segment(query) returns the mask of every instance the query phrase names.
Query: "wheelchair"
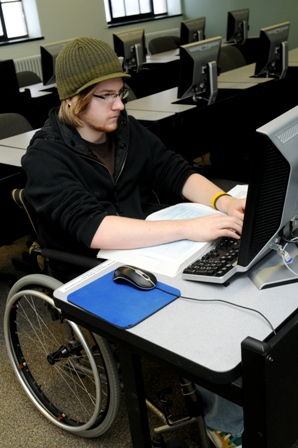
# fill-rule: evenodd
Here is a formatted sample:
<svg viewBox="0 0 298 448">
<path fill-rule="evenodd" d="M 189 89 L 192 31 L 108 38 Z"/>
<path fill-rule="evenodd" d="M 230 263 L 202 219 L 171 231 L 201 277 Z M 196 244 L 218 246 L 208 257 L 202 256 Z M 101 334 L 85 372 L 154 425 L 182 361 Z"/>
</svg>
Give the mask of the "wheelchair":
<svg viewBox="0 0 298 448">
<path fill-rule="evenodd" d="M 8 295 L 4 318 L 4 335 L 8 355 L 17 378 L 29 398 L 42 414 L 55 425 L 62 429 L 79 436 L 87 438 L 99 437 L 109 430 L 115 422 L 119 410 L 122 387 L 120 366 L 116 355 L 117 349 L 104 338 L 88 330 L 65 318 L 62 312 L 55 305 L 53 298 L 53 291 L 63 285 L 61 281 L 48 274 L 47 264 L 49 259 L 49 254 L 59 260 L 61 253 L 40 248 L 33 250 L 33 256 L 42 256 L 46 261 L 45 274 L 38 270 L 19 279 L 11 288 Z M 188 448 L 184 441 L 176 441 L 165 444 L 163 434 L 191 423 L 198 423 L 201 448 L 209 448 L 209 443 L 200 406 L 193 384 L 181 378 L 181 387 L 186 399 L 186 408 L 191 410 L 186 416 L 176 419 L 172 417 L 165 395 L 170 391 L 161 391 L 160 396 L 164 405 L 162 409 L 148 399 L 146 406 L 162 420 L 162 426 L 153 429 L 152 447 Z M 22 190 L 17 190 L 18 198 L 14 197 L 15 201 L 23 207 L 27 207 L 22 196 Z M 87 259 L 86 270 L 99 261 Z M 80 266 L 86 257 L 78 257 Z M 193 412 L 194 404 L 200 411 Z M 35 223 L 31 221 L 33 228 Z M 193 402 L 188 406 L 189 401 Z"/>
</svg>

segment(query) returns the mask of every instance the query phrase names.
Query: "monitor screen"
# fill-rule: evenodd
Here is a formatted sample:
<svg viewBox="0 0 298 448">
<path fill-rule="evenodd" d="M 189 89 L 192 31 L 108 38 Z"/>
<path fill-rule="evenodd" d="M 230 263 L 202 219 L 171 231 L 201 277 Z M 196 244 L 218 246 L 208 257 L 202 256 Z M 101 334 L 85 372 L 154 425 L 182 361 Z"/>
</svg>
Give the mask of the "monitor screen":
<svg viewBox="0 0 298 448">
<path fill-rule="evenodd" d="M 8 96 L 14 94 L 18 94 L 19 92 L 19 88 L 14 61 L 11 59 L 7 60 L 4 60 L 0 61 L 0 85 L 1 87 L 0 96 Z"/>
<path fill-rule="evenodd" d="M 218 89 L 217 84 L 218 66 L 222 37 L 215 37 L 213 38 L 181 46 L 180 49 L 180 62 L 178 86 L 178 98 L 184 98 L 192 96 L 194 102 L 196 102 L 200 99 L 206 100 L 210 104 L 214 103 L 216 98 Z"/>
<path fill-rule="evenodd" d="M 206 16 L 197 18 L 181 21 L 180 28 L 180 45 L 184 45 L 195 42 L 205 39 L 205 32 Z"/>
<path fill-rule="evenodd" d="M 256 56 L 255 77 L 271 77 L 281 79 L 285 77 L 288 67 L 288 41 L 290 25 L 290 22 L 286 22 L 260 29 L 259 42 L 259 48 Z"/>
<path fill-rule="evenodd" d="M 73 39 L 59 41 L 58 42 L 47 44 L 40 47 L 41 60 L 42 76 L 44 85 L 48 85 L 54 83 L 55 83 L 55 65 L 56 59 L 61 50 Z"/>
<path fill-rule="evenodd" d="M 227 19 L 227 31 L 226 42 L 231 43 L 241 44 L 245 44 L 248 35 L 249 25 L 249 9 L 245 8 L 246 9 L 240 9 L 228 12 Z"/>
<path fill-rule="evenodd" d="M 283 245 L 285 240 L 290 239 L 293 231 L 291 221 L 298 213 L 298 108 L 297 106 L 256 130 L 255 155 L 250 178 L 241 240 L 238 261 L 238 265 L 243 267 L 245 271 L 253 265 L 271 250 Z M 272 278 L 272 287 L 275 282 Z"/>
<path fill-rule="evenodd" d="M 143 65 L 146 61 L 145 33 L 143 28 L 136 28 L 124 32 L 114 33 L 113 38 L 114 49 L 118 57 L 123 57 L 123 68 L 127 73 L 130 69 L 134 69 L 137 71 L 141 71 Z"/>
</svg>

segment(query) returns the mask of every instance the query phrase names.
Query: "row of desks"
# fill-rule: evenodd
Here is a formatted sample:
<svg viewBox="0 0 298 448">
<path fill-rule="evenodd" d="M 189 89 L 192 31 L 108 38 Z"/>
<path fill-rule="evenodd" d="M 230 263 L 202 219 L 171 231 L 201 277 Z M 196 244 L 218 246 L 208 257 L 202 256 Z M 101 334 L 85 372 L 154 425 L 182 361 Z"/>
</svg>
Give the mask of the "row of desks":
<svg viewBox="0 0 298 448">
<path fill-rule="evenodd" d="M 139 120 L 146 123 L 160 123 L 166 119 L 175 117 L 178 114 L 182 114 L 191 110 L 197 110 L 197 105 L 189 101 L 189 104 L 184 104 L 177 99 L 177 86 L 173 88 L 144 97 L 135 100 L 127 103 L 126 108 L 129 113 Z M 229 92 L 229 95 L 233 96 L 245 91 L 252 93 L 256 88 L 265 84 L 273 84 L 275 81 L 269 78 L 257 78 L 253 77 L 255 64 L 251 64 L 228 72 L 222 73 L 218 80 L 219 96 L 224 92 Z M 1 149 L 1 163 L 6 163 L 10 160 L 3 147 L 9 147 L 22 149 L 26 149 L 35 130 L 21 135 L 8 138 L 0 141 Z M 28 87 L 32 98 L 40 98 L 52 95 L 56 85 L 45 86 L 41 83 Z M 157 62 L 157 61 L 166 63 L 178 57 L 174 51 L 155 56 L 150 56 L 150 63 Z M 298 49 L 294 49 L 289 51 L 289 66 L 298 66 Z M 14 151 L 11 151 L 11 161 L 14 166 L 19 166 L 16 159 L 13 158 Z"/>
</svg>

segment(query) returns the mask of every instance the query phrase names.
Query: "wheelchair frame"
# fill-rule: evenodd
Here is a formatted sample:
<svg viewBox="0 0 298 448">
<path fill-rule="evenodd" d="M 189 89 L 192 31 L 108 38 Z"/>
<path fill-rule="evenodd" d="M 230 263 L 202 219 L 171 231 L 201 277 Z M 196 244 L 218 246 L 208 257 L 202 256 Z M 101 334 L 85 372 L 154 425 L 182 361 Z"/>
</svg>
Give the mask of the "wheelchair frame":
<svg viewBox="0 0 298 448">
<path fill-rule="evenodd" d="M 121 390 L 121 376 L 119 372 L 120 367 L 111 345 L 102 337 L 64 318 L 63 313 L 55 305 L 52 295 L 54 290 L 60 287 L 63 283 L 49 275 L 38 272 L 23 277 L 13 285 L 8 295 L 4 318 L 4 333 L 7 351 L 14 371 L 25 392 L 41 413 L 55 425 L 69 432 L 85 438 L 91 438 L 103 435 L 114 423 L 119 411 Z M 164 448 L 168 446 L 180 448 L 187 448 L 183 441 L 174 442 L 167 445 L 163 439 L 163 434 L 194 422 L 198 423 L 201 448 L 210 447 L 201 411 L 193 413 L 193 404 L 189 407 L 189 400 L 197 394 L 193 384 L 181 377 L 180 382 L 189 414 L 185 417 L 174 420 L 168 408 L 164 393 L 161 393 L 161 401 L 165 404 L 162 410 L 148 399 L 146 400 L 147 408 L 154 412 L 162 421 L 162 426 L 153 429 L 152 446 Z M 80 266 L 87 270 L 98 264 L 99 260 L 82 257 L 43 248 L 35 248 L 31 255 L 34 259 L 38 254 L 46 259 L 62 261 Z M 14 190 L 13 197 L 16 203 L 26 211 L 36 235 L 38 237 L 34 223 L 22 196 L 22 190 Z"/>
</svg>

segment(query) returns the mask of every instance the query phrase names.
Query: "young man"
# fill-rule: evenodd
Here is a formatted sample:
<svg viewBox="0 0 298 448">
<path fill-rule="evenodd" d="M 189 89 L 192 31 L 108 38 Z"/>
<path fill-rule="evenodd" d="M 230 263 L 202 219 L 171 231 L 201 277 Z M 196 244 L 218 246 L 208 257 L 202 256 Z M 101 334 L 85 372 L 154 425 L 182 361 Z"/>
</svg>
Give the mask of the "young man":
<svg viewBox="0 0 298 448">
<path fill-rule="evenodd" d="M 35 134 L 21 163 L 27 175 L 25 194 L 37 215 L 42 243 L 47 247 L 80 254 L 96 255 L 99 249 L 126 249 L 155 245 L 183 239 L 206 241 L 227 235 L 239 240 L 241 234 L 245 202 L 228 195 L 211 182 L 197 173 L 180 155 L 166 149 L 161 141 L 126 113 L 122 100 L 127 97 L 128 91 L 124 84 L 125 79 L 129 77 L 123 70 L 116 54 L 108 44 L 99 40 L 83 37 L 71 41 L 60 53 L 56 61 L 56 81 L 61 104 L 59 108 L 51 110 L 48 119 L 42 129 Z M 224 213 L 194 219 L 163 221 L 145 221 L 146 216 L 153 211 L 152 204 L 155 191 L 161 191 L 184 200 L 210 205 Z M 231 444 L 217 446 L 239 446 Z"/>
</svg>

